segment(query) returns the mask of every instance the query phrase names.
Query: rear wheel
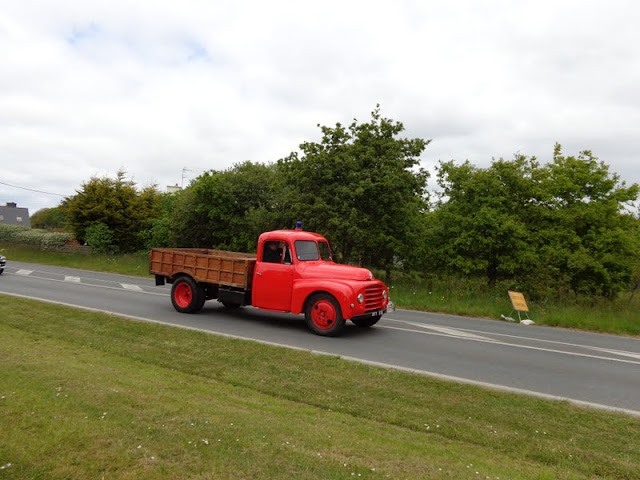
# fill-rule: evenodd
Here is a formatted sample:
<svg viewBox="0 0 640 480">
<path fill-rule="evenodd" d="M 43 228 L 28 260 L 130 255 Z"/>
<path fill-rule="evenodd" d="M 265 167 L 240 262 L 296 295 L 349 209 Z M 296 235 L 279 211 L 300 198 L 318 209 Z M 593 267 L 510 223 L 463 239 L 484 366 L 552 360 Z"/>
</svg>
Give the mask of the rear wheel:
<svg viewBox="0 0 640 480">
<path fill-rule="evenodd" d="M 370 327 L 374 325 L 380 320 L 381 316 L 382 315 L 377 315 L 366 318 L 352 319 L 351 320 L 356 326 L 361 327 Z"/>
<path fill-rule="evenodd" d="M 190 277 L 183 276 L 175 280 L 172 287 L 171 294 L 172 304 L 177 311 L 183 313 L 194 313 L 200 310 L 204 304 L 205 298 L 205 291 L 203 287 L 199 285 Z"/>
<path fill-rule="evenodd" d="M 340 334 L 344 328 L 345 322 L 339 304 L 333 296 L 325 293 L 319 293 L 312 296 L 308 301 L 305 310 L 305 317 L 307 325 L 311 331 L 318 335 L 325 336 L 336 336 Z"/>
</svg>

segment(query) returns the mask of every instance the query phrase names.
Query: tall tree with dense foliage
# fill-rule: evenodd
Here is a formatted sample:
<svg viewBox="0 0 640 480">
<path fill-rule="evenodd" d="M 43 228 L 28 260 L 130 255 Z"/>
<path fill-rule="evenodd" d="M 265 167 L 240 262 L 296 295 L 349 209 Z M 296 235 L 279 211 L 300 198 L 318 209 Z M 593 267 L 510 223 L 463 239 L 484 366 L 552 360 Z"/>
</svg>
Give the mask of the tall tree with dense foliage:
<svg viewBox="0 0 640 480">
<path fill-rule="evenodd" d="M 530 243 L 531 231 L 528 219 L 535 216 L 536 202 L 530 202 L 539 196 L 537 178 L 539 174 L 538 165 L 535 159 L 519 156 L 511 162 L 502 160 L 494 161 L 488 169 L 479 169 L 467 161 L 458 166 L 452 161 L 441 163 L 438 172 L 438 183 L 442 190 L 435 214 L 430 217 L 430 239 L 436 266 L 469 275 L 484 275 L 491 286 L 502 278 L 510 278 L 535 264 L 534 245 Z"/>
<path fill-rule="evenodd" d="M 504 278 L 541 296 L 567 292 L 612 296 L 629 287 L 632 281 L 634 260 L 638 258 L 637 221 L 626 208 L 638 198 L 639 185 L 627 186 L 588 150 L 575 157 L 562 155 L 560 146 L 556 145 L 552 161 L 542 167 L 534 158 L 518 156 L 512 161 L 497 160 L 485 169 L 474 167 L 468 161 L 458 166 L 453 162 L 441 163 L 438 176 L 442 192 L 440 202 L 430 219 L 428 229 L 433 255 L 444 270 L 473 275 L 483 275 L 491 285 Z"/>
<path fill-rule="evenodd" d="M 152 219 L 156 217 L 158 213 L 159 194 L 155 186 L 148 187 L 140 192 L 133 181 L 125 179 L 125 171 L 119 171 L 115 178 L 103 177 L 92 177 L 88 182 L 84 183 L 75 196 L 69 199 L 64 209 L 69 223 L 77 239 L 84 242 L 87 238 L 87 229 L 98 224 L 102 224 L 101 230 L 111 235 L 114 249 L 124 252 L 130 252 L 144 248 L 148 237 Z"/>
<path fill-rule="evenodd" d="M 419 157 L 430 141 L 417 138 L 409 139 L 397 137 L 405 130 L 403 124 L 381 116 L 378 105 L 368 123 L 358 123 L 356 119 L 348 128 L 338 123 L 333 127 L 321 126 L 322 138 L 320 143 L 306 142 L 301 145 L 302 157 L 295 152 L 278 162 L 278 169 L 282 202 L 280 211 L 285 225 L 292 226 L 298 220 L 304 221 L 306 228 L 325 234 L 330 238 L 341 261 L 368 265 L 390 269 L 412 238 L 411 233 L 419 212 L 426 208 L 426 185 L 428 173 L 419 167 Z"/>
<path fill-rule="evenodd" d="M 244 162 L 224 171 L 212 171 L 204 173 L 191 182 L 188 188 L 177 195 L 171 216 L 170 236 L 170 244 L 174 246 L 186 246 L 246 251 L 254 251 L 259 233 L 278 227 L 273 213 L 275 206 L 274 192 L 275 166 Z"/>
<path fill-rule="evenodd" d="M 537 270 L 544 272 L 550 270 L 554 276 L 560 275 L 568 280 L 568 285 L 573 292 L 611 296 L 630 287 L 633 275 L 634 260 L 640 255 L 635 228 L 637 223 L 629 208 L 638 197 L 640 188 L 636 183 L 628 187 L 616 174 L 611 174 L 607 165 L 598 159 L 589 151 L 583 151 L 576 157 L 562 155 L 560 144 L 555 146 L 553 159 L 544 170 L 544 196 L 541 203 L 545 206 L 544 215 L 540 220 L 538 243 L 540 256 Z"/>
</svg>

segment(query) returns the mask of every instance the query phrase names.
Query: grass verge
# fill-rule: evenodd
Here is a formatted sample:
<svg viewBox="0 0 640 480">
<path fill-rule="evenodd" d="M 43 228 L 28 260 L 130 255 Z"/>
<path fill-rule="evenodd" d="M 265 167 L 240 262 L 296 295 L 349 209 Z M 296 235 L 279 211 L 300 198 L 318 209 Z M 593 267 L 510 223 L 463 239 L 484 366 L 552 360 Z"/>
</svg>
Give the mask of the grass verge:
<svg viewBox="0 0 640 480">
<path fill-rule="evenodd" d="M 149 258 L 146 252 L 131 254 L 114 255 L 98 254 L 75 254 L 43 250 L 21 245 L 8 245 L 1 248 L 0 253 L 6 256 L 9 262 L 14 261 L 20 261 L 54 265 L 73 268 L 128 275 L 149 276 Z"/>
<path fill-rule="evenodd" d="M 344 360 L 152 324 L 0 295 L 0 478 L 95 478 L 286 479 L 421 478 L 488 479 L 636 479 L 640 466 L 640 420 L 622 415 L 584 409 L 561 402 L 551 402 L 352 363 Z"/>
<path fill-rule="evenodd" d="M 582 298 L 563 301 L 528 302 L 530 318 L 538 324 L 593 331 L 603 333 L 611 333 L 636 336 L 640 336 L 640 296 L 626 293 L 613 300 L 595 297 Z M 436 284 L 426 285 L 422 282 L 408 283 L 396 285 L 392 289 L 392 298 L 399 306 L 419 310 L 498 319 L 503 315 L 519 319 L 513 309 L 507 294 L 506 290 L 491 289 L 480 285 L 455 279 L 446 279 Z"/>
</svg>

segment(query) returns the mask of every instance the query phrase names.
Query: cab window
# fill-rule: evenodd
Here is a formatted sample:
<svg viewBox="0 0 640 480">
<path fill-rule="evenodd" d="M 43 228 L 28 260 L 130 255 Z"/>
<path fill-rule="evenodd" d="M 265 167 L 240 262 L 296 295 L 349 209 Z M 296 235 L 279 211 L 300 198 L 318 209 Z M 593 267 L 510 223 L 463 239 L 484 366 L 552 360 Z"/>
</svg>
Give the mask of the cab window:
<svg viewBox="0 0 640 480">
<path fill-rule="evenodd" d="M 274 241 L 268 241 L 264 243 L 263 250 L 262 261 L 269 263 L 281 263 L 282 260 L 283 246 L 282 242 Z"/>
<path fill-rule="evenodd" d="M 296 240 L 295 244 L 295 248 L 298 261 L 311 261 L 320 259 L 317 244 L 313 241 Z"/>
<path fill-rule="evenodd" d="M 330 247 L 328 243 L 322 241 L 318 243 L 318 245 L 321 259 L 327 261 L 331 261 L 332 259 Z"/>
</svg>

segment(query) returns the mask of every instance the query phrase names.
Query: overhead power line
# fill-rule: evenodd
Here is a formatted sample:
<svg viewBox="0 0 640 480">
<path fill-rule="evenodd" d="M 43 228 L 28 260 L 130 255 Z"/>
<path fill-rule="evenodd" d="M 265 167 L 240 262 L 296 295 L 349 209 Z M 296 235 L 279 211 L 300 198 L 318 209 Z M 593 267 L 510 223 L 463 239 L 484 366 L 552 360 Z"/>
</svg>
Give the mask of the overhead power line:
<svg viewBox="0 0 640 480">
<path fill-rule="evenodd" d="M 65 198 L 69 196 L 56 193 L 53 193 L 25 187 L 16 185 L 14 185 L 0 181 L 0 184 L 11 187 L 38 193 L 49 195 L 57 196 Z"/>
</svg>

